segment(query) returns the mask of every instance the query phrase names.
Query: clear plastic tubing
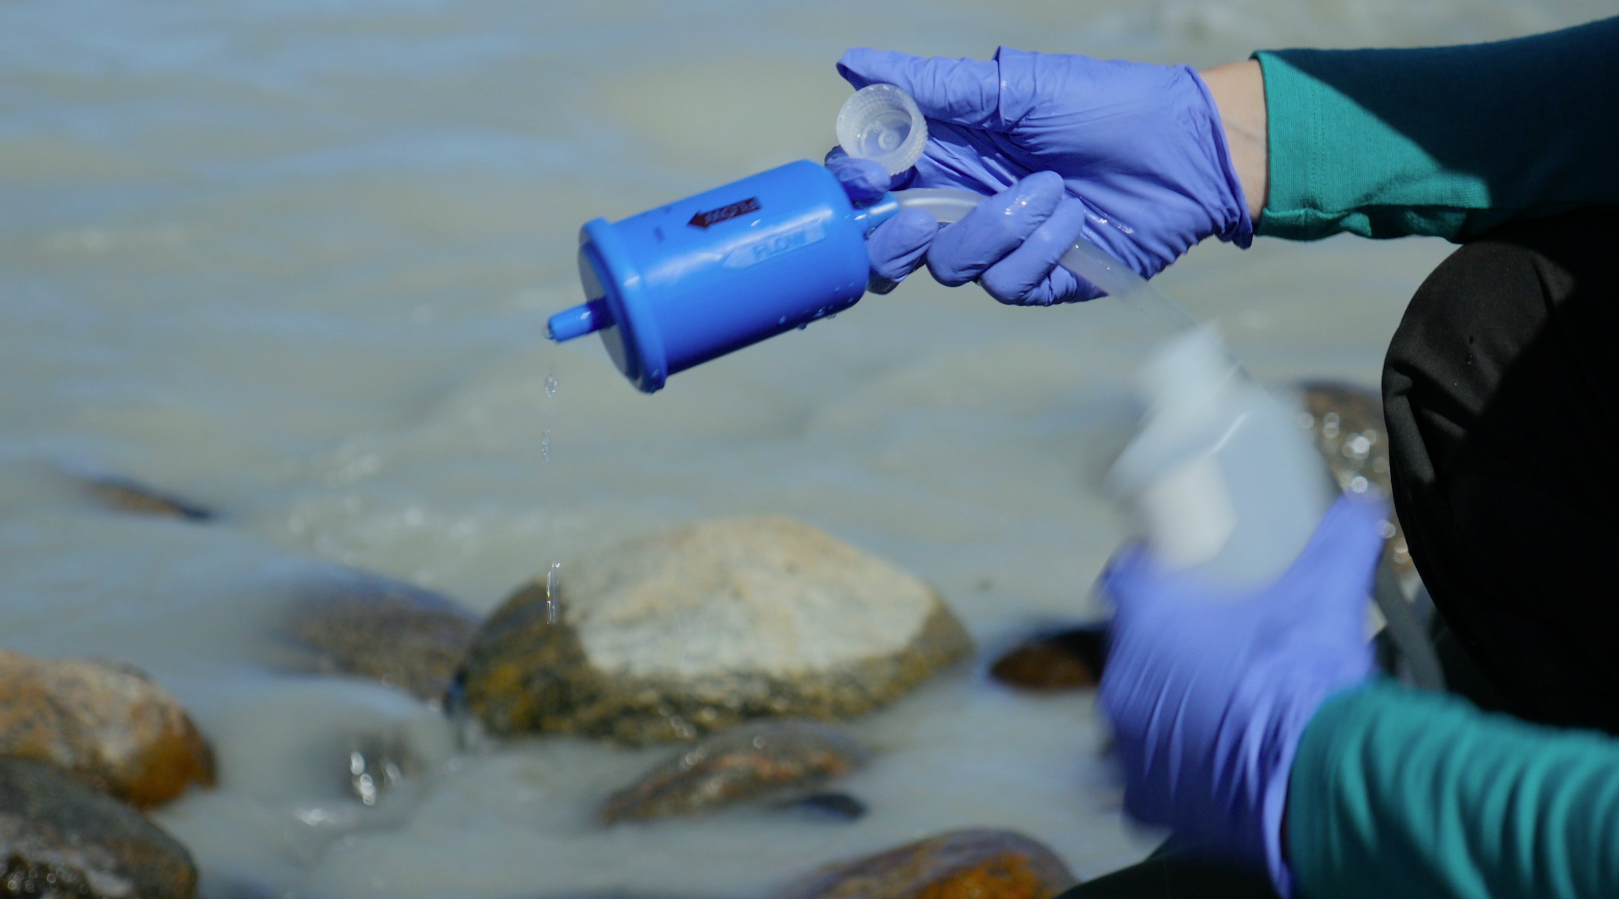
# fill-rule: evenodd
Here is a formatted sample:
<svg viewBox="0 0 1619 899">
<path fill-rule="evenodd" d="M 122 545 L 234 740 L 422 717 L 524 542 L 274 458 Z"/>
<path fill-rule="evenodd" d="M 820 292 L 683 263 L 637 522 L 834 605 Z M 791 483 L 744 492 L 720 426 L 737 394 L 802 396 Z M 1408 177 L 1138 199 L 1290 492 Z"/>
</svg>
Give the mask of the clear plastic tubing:
<svg viewBox="0 0 1619 899">
<path fill-rule="evenodd" d="M 1195 327 L 1197 323 L 1174 302 L 1133 271 L 1096 245 L 1082 238 L 1059 259 L 1059 264 L 1134 310 L 1166 336 Z M 929 212 L 942 224 L 958 221 L 979 204 L 985 197 L 965 190 L 927 188 L 895 191 L 894 195 L 902 209 L 918 208 Z"/>
</svg>

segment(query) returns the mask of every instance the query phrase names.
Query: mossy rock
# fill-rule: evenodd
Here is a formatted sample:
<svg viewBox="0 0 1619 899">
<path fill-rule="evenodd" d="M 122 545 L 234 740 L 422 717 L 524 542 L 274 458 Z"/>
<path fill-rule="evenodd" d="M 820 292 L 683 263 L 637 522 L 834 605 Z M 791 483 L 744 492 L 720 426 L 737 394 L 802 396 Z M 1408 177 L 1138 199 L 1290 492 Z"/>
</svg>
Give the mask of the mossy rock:
<svg viewBox="0 0 1619 899">
<path fill-rule="evenodd" d="M 472 644 L 461 677 L 466 705 L 492 734 L 554 733 L 606 738 L 634 745 L 695 738 L 762 717 L 795 717 L 839 722 L 885 706 L 972 650 L 971 641 L 961 623 L 932 589 L 912 575 L 807 525 L 775 515 L 700 522 L 629 542 L 561 566 L 559 578 L 542 576 L 515 592 L 485 623 Z"/>
</svg>

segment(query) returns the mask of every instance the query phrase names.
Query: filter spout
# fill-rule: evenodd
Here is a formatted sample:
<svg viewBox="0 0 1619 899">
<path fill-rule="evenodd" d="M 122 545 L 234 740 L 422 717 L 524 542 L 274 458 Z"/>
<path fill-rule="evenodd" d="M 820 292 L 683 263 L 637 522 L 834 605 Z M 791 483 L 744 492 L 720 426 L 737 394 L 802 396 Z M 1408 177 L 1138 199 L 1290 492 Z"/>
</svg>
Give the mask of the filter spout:
<svg viewBox="0 0 1619 899">
<path fill-rule="evenodd" d="M 547 326 L 548 338 L 559 343 L 583 336 L 610 326 L 614 323 L 608 304 L 602 299 L 593 299 L 550 317 Z"/>
</svg>

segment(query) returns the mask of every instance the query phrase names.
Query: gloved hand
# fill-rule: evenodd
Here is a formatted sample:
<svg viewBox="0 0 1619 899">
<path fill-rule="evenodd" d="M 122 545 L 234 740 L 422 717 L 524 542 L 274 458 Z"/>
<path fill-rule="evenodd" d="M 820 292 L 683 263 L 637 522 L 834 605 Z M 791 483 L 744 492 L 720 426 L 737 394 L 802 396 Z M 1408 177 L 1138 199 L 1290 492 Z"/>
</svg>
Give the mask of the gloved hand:
<svg viewBox="0 0 1619 899">
<path fill-rule="evenodd" d="M 898 282 L 926 259 L 935 279 L 952 286 L 976 279 L 1002 303 L 1041 305 L 1093 298 L 1101 292 L 1054 264 L 1078 236 L 1086 236 L 1146 278 L 1156 274 L 1200 240 L 1211 235 L 1247 247 L 1254 230 L 1212 97 L 1192 68 L 1025 52 L 1002 47 L 992 61 L 923 58 L 895 52 L 855 49 L 844 54 L 838 70 L 856 88 L 887 81 L 910 93 L 929 122 L 929 140 L 917 167 L 888 184 L 882 167 L 832 151 L 827 163 L 855 197 L 874 189 L 936 187 L 966 189 L 994 197 L 964 219 L 941 230 L 924 211 L 905 211 L 876 229 L 868 242 L 875 290 Z"/>
<path fill-rule="evenodd" d="M 1115 605 L 1109 659 L 1100 688 L 1101 701 L 1114 728 L 1116 749 L 1125 771 L 1125 810 L 1141 822 L 1170 826 L 1181 839 L 1227 858 L 1265 866 L 1283 897 L 1291 894 L 1291 877 L 1281 850 L 1281 829 L 1291 766 L 1300 738 L 1323 700 L 1364 680 L 1374 669 L 1363 631 L 1366 602 L 1381 544 L 1379 506 L 1346 497 L 1336 501 L 1295 563 L 1272 585 L 1236 595 L 1217 590 L 1189 575 L 1165 571 L 1140 547 L 1123 552 L 1103 575 L 1102 586 Z"/>
</svg>

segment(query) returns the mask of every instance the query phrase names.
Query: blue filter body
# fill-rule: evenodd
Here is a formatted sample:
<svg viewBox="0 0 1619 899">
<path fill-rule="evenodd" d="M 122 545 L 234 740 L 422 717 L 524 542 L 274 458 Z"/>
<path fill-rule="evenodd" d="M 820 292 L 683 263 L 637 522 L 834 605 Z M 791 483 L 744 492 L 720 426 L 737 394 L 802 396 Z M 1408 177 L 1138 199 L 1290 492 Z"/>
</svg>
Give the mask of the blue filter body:
<svg viewBox="0 0 1619 899">
<path fill-rule="evenodd" d="M 578 263 L 587 302 L 550 318 L 551 337 L 559 342 L 598 330 L 614 363 L 636 387 L 649 394 L 662 388 L 669 375 L 848 308 L 862 296 L 870 270 L 864 240 L 867 232 L 898 209 L 888 196 L 870 207 L 854 208 L 837 179 L 821 165 L 800 160 L 617 222 L 595 219 L 582 227 Z"/>
</svg>

